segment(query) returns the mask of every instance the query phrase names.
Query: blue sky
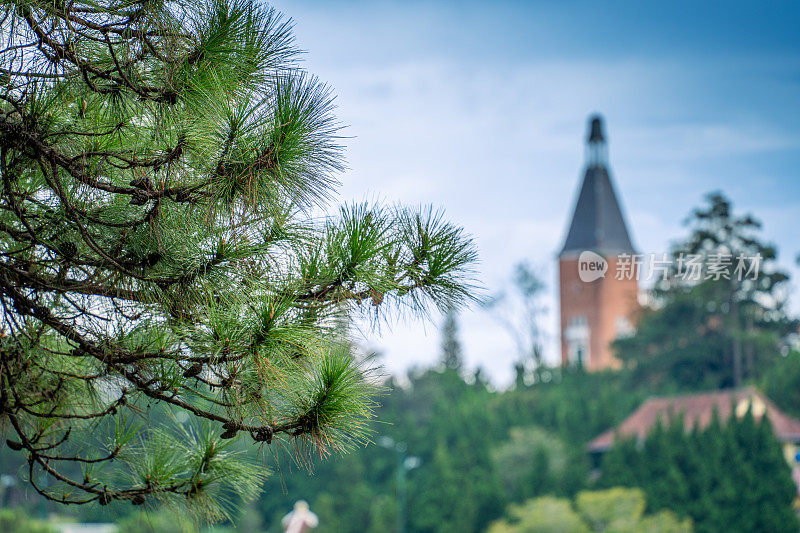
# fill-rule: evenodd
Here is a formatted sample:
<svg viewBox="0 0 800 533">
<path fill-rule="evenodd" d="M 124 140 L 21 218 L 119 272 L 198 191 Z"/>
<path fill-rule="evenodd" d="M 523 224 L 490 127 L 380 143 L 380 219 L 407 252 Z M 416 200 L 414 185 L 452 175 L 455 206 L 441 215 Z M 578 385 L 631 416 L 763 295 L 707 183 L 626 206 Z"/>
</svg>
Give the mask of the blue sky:
<svg viewBox="0 0 800 533">
<path fill-rule="evenodd" d="M 740 212 L 750 211 L 764 222 L 763 236 L 779 246 L 781 264 L 800 280 L 794 259 L 800 252 L 800 3 L 795 2 L 567 2 L 335 2 L 273 2 L 273 6 L 294 19 L 298 44 L 306 50 L 304 66 L 335 88 L 339 119 L 346 124 L 348 170 L 342 177 L 341 201 L 369 199 L 438 205 L 475 237 L 481 252 L 480 279 L 490 293 L 503 289 L 516 262 L 527 258 L 548 282 L 547 351 L 554 358 L 557 351 L 555 255 L 565 231 L 581 175 L 586 118 L 596 111 L 606 116 L 612 171 L 636 246 L 643 252 L 662 252 L 685 233 L 681 223 L 708 191 L 723 190 Z M 507 382 L 515 355 L 510 338 L 487 314 L 475 309 L 462 315 L 461 333 L 468 365 L 482 365 L 499 384 Z M 404 322 L 389 330 L 366 334 L 365 342 L 384 351 L 383 365 L 392 373 L 437 360 L 439 341 L 435 323 Z M 796 281 L 793 308 L 800 311 Z"/>
</svg>

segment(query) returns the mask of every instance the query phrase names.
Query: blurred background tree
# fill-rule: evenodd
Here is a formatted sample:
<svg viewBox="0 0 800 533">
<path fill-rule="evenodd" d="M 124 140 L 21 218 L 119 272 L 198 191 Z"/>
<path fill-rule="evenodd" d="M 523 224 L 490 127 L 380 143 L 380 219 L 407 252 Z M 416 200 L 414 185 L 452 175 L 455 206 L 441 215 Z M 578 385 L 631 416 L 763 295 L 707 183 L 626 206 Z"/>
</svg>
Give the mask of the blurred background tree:
<svg viewBox="0 0 800 533">
<path fill-rule="evenodd" d="M 569 482 L 573 480 L 567 475 L 570 458 L 566 445 L 556 436 L 537 426 L 527 426 L 518 428 L 512 428 L 509 433 L 509 439 L 493 449 L 492 458 L 495 467 L 500 474 L 508 496 L 514 501 L 521 501 L 531 497 L 546 494 L 569 494 Z"/>
<path fill-rule="evenodd" d="M 118 533 L 197 533 L 200 529 L 196 523 L 183 514 L 161 509 L 159 512 L 146 512 L 140 511 L 129 515 L 120 521 L 119 526 Z"/>
<path fill-rule="evenodd" d="M 542 497 L 528 500 L 520 505 L 513 505 L 508 509 L 509 518 L 494 522 L 488 530 L 489 533 L 555 533 L 559 532 L 588 533 L 596 532 L 633 533 L 640 532 L 689 533 L 693 531 L 691 519 L 679 519 L 675 514 L 669 511 L 661 511 L 655 514 L 645 515 L 646 502 L 644 493 L 639 489 L 616 487 L 611 489 L 596 491 L 583 491 L 576 496 L 574 502 L 564 498 Z"/>
<path fill-rule="evenodd" d="M 488 310 L 493 318 L 501 324 L 512 338 L 517 350 L 517 361 L 514 366 L 515 374 L 515 385 L 519 387 L 530 385 L 539 380 L 538 371 L 542 364 L 544 337 L 541 321 L 546 309 L 542 300 L 545 285 L 532 263 L 522 261 L 515 266 L 512 277 L 512 290 L 502 291 L 487 300 L 483 307 Z"/>
<path fill-rule="evenodd" d="M 615 341 L 617 356 L 633 369 L 634 375 L 655 387 L 690 389 L 722 388 L 740 385 L 745 379 L 758 380 L 781 353 L 787 334 L 797 331 L 798 321 L 788 315 L 786 307 L 788 274 L 776 266 L 777 248 L 759 240 L 760 222 L 750 215 L 736 216 L 729 200 L 719 192 L 707 196 L 708 205 L 694 210 L 687 222 L 691 232 L 687 239 L 674 245 L 670 265 L 653 291 L 653 306 L 644 309 L 635 334 Z"/>
<path fill-rule="evenodd" d="M 463 363 L 463 353 L 460 341 L 458 337 L 458 318 L 457 311 L 453 310 L 448 310 L 445 315 L 443 323 L 440 330 L 442 339 L 441 344 L 441 361 L 445 368 L 458 371 L 462 369 Z"/>
<path fill-rule="evenodd" d="M 742 418 L 732 417 L 723 425 L 716 416 L 705 429 L 686 433 L 683 420 L 677 419 L 667 426 L 658 424 L 640 446 L 632 440 L 620 439 L 604 457 L 600 485 L 610 487 L 621 485 L 642 488 L 647 496 L 648 508 L 652 510 L 670 509 L 691 517 L 697 532 L 735 531 L 797 531 L 800 523 L 792 505 L 797 493 L 797 487 L 792 480 L 781 448 L 766 418 L 756 421 L 750 409 Z"/>
<path fill-rule="evenodd" d="M 4 531 L 18 533 L 56 533 L 56 529 L 46 522 L 29 517 L 21 508 L 15 509 L 0 509 L 0 531 Z"/>
<path fill-rule="evenodd" d="M 800 352 L 795 349 L 789 349 L 786 354 L 776 358 L 774 364 L 770 366 L 764 374 L 762 381 L 762 388 L 766 395 L 780 407 L 793 416 L 800 417 Z"/>
</svg>

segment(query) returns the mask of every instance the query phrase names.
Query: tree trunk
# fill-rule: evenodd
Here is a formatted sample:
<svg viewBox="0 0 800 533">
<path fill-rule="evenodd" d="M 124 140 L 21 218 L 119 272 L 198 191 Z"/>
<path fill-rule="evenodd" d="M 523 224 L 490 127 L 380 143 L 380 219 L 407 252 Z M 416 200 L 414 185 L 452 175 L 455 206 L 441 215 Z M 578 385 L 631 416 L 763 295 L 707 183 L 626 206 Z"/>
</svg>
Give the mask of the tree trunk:
<svg viewBox="0 0 800 533">
<path fill-rule="evenodd" d="M 753 377 L 755 374 L 755 368 L 754 353 L 755 349 L 754 344 L 754 330 L 753 317 L 751 313 L 747 313 L 746 318 L 746 328 L 747 340 L 745 348 L 745 359 L 747 367 L 747 373 L 749 377 Z"/>
<path fill-rule="evenodd" d="M 735 298 L 735 293 L 731 293 L 730 304 L 730 310 L 731 324 L 730 333 L 733 338 L 733 372 L 734 386 L 738 388 L 741 384 L 742 380 L 742 352 L 741 339 L 739 334 L 738 319 L 738 303 Z"/>
</svg>

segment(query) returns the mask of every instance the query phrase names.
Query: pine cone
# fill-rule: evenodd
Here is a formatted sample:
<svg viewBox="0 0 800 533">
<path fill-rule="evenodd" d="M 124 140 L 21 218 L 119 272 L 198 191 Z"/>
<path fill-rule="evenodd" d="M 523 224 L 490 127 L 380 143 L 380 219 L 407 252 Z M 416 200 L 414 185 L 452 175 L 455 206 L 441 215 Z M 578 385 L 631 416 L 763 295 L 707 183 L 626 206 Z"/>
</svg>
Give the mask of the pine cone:
<svg viewBox="0 0 800 533">
<path fill-rule="evenodd" d="M 149 197 L 144 191 L 136 190 L 132 195 L 129 203 L 132 205 L 143 205 L 149 201 Z"/>
<path fill-rule="evenodd" d="M 60 246 L 60 250 L 63 255 L 66 259 L 72 259 L 76 255 L 77 251 L 77 247 L 75 243 L 69 241 L 61 244 Z"/>
<path fill-rule="evenodd" d="M 267 444 L 271 443 L 273 435 L 273 431 L 271 427 L 262 427 L 255 431 L 252 435 L 253 439 L 258 442 L 267 442 Z"/>
<path fill-rule="evenodd" d="M 183 373 L 183 377 L 188 378 L 194 377 L 200 374 L 202 370 L 202 363 L 195 363 Z"/>
</svg>

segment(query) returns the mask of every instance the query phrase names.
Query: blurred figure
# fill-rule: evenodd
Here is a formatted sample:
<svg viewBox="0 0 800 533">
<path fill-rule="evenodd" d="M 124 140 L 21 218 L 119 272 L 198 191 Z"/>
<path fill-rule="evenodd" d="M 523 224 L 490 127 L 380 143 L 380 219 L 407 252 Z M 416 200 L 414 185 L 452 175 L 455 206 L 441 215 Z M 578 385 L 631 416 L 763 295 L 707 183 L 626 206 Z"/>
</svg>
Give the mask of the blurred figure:
<svg viewBox="0 0 800 533">
<path fill-rule="evenodd" d="M 298 500 L 294 505 L 293 510 L 283 517 L 281 524 L 285 533 L 304 533 L 311 529 L 316 528 L 319 522 L 317 515 L 309 510 L 309 506 L 307 502 L 303 500 Z"/>
</svg>

